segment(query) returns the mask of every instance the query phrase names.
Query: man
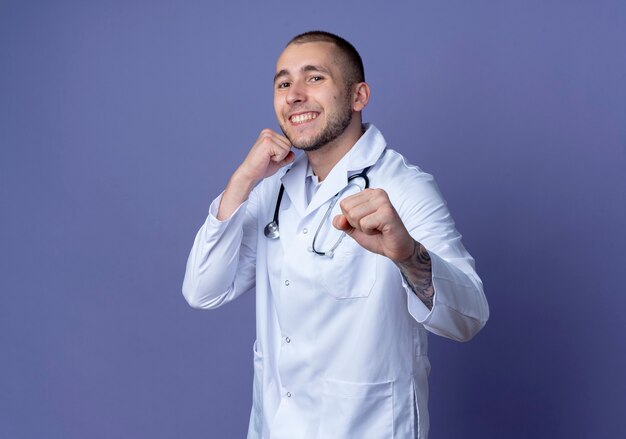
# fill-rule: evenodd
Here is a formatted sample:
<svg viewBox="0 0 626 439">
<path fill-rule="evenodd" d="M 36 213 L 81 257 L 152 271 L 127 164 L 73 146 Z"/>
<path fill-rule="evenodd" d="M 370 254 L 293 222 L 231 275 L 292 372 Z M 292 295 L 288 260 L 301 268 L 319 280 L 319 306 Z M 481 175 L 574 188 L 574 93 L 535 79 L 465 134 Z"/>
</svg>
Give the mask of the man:
<svg viewBox="0 0 626 439">
<path fill-rule="evenodd" d="M 284 136 L 265 128 L 223 192 L 211 205 L 208 218 L 197 235 L 190 254 L 182 293 L 193 308 L 215 308 L 256 287 L 257 337 L 254 347 L 254 388 L 248 438 L 365 438 L 427 438 L 429 425 L 427 405 L 429 364 L 426 331 L 461 341 L 469 340 L 487 322 L 488 308 L 472 257 L 466 252 L 444 202 L 431 176 L 408 164 L 401 155 L 387 147 L 381 133 L 371 124 L 362 125 L 361 113 L 371 96 L 359 54 L 347 41 L 330 33 L 315 31 L 293 37 L 278 59 L 274 81 L 274 108 Z M 292 148 L 304 151 L 297 159 Z"/>
</svg>

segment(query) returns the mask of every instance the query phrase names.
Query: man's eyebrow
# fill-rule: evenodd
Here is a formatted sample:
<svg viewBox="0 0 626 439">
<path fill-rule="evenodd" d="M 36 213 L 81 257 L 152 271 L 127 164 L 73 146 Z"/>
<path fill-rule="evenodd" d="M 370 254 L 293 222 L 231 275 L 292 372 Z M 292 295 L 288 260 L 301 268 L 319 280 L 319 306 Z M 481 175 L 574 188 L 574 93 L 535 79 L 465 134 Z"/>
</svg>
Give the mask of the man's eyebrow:
<svg viewBox="0 0 626 439">
<path fill-rule="evenodd" d="M 330 71 L 326 68 L 321 66 L 310 65 L 306 65 L 301 68 L 302 73 L 303 72 L 320 72 L 325 73 L 329 75 L 331 75 Z M 286 69 L 282 69 L 275 74 L 274 79 L 274 83 L 276 82 L 278 78 L 289 75 L 289 71 Z"/>
<path fill-rule="evenodd" d="M 288 75 L 288 71 L 286 69 L 282 69 L 275 74 L 274 79 L 274 83 L 276 82 L 278 78 L 284 76 Z"/>
<path fill-rule="evenodd" d="M 304 66 L 300 69 L 304 72 L 308 72 L 313 71 L 322 72 L 330 75 L 330 71 L 326 68 L 322 66 L 308 65 Z"/>
</svg>

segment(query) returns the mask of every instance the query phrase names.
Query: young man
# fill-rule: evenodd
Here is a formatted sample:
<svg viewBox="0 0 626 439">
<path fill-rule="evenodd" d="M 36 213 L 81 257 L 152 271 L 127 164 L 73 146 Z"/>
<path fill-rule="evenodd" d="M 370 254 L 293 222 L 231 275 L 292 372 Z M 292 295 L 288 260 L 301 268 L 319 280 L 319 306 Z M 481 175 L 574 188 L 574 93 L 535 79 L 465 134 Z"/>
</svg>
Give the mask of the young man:
<svg viewBox="0 0 626 439">
<path fill-rule="evenodd" d="M 388 148 L 381 133 L 371 124 L 362 125 L 361 113 L 368 103 L 370 90 L 364 79 L 362 61 L 356 50 L 343 38 L 319 30 L 294 37 L 278 59 L 274 81 L 274 108 L 284 136 L 265 128 L 241 165 L 232 175 L 223 194 L 212 202 L 207 220 L 197 234 L 189 259 L 182 290 L 191 307 L 215 308 L 256 287 L 257 337 L 254 347 L 254 390 L 248 438 L 367 438 L 427 438 L 429 425 L 427 403 L 429 366 L 426 331 L 461 341 L 470 340 L 485 324 L 489 313 L 481 282 L 474 270 L 474 261 L 461 244 L 459 234 L 432 177 L 406 162 L 400 154 Z M 304 151 L 297 159 L 292 148 Z"/>
</svg>

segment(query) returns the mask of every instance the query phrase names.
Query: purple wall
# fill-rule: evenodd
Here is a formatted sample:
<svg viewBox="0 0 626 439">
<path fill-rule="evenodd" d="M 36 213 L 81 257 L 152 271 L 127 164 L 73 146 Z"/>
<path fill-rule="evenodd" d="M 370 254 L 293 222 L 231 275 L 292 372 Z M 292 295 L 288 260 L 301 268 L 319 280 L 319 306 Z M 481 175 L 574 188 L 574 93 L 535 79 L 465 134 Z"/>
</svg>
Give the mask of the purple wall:
<svg viewBox="0 0 626 439">
<path fill-rule="evenodd" d="M 281 46 L 294 34 L 317 27 L 342 34 L 360 48 L 374 95 L 364 118 L 380 127 L 392 146 L 435 175 L 485 283 L 492 316 L 484 331 L 466 345 L 431 336 L 431 429 L 433 438 L 626 438 L 625 248 L 626 196 L 626 7 L 623 1 L 409 2 L 404 6 L 340 2 L 231 4 L 218 6 L 202 1 L 57 2 L 4 0 L 0 4 L 0 428 L 1 438 L 239 438 L 245 435 L 251 399 L 254 298 L 251 294 L 215 312 L 192 311 L 179 293 L 187 254 L 212 197 L 218 193 L 263 127 L 277 128 L 273 113 L 271 79 Z"/>
</svg>

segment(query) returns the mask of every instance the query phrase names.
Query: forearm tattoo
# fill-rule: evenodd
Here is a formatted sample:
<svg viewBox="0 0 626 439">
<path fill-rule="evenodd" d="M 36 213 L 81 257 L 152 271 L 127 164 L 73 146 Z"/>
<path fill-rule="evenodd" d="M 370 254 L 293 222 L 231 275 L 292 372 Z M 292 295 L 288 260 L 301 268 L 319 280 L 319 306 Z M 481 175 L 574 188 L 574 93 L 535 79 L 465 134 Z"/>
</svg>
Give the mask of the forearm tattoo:
<svg viewBox="0 0 626 439">
<path fill-rule="evenodd" d="M 432 261 L 426 249 L 418 242 L 414 240 L 414 248 L 412 256 L 406 260 L 397 264 L 401 272 L 408 284 L 419 299 L 431 310 L 433 306 L 434 294 L 434 288 L 432 282 Z"/>
</svg>

